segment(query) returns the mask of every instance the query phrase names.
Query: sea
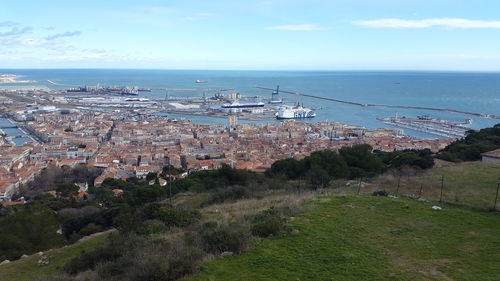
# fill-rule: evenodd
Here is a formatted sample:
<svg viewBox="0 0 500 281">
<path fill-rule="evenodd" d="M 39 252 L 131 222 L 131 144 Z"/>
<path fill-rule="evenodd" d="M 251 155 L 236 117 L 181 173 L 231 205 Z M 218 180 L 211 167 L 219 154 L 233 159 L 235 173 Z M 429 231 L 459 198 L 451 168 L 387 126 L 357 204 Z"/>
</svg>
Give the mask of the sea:
<svg viewBox="0 0 500 281">
<path fill-rule="evenodd" d="M 54 88 L 66 88 L 72 86 L 94 85 L 109 86 L 133 86 L 158 89 L 151 92 L 140 92 L 140 97 L 153 98 L 164 98 L 168 96 L 186 97 L 191 96 L 212 96 L 222 89 L 229 89 L 221 93 L 233 91 L 248 96 L 261 96 L 270 97 L 272 91 L 260 90 L 256 86 L 275 88 L 278 84 L 282 90 L 369 104 L 377 104 L 417 106 L 451 109 L 489 114 L 500 115 L 500 72 L 434 72 L 412 71 L 245 71 L 199 70 L 166 70 L 108 69 L 0 69 L 0 74 L 15 74 L 21 76 L 19 80 L 35 80 L 28 84 L 0 84 L 0 88 L 33 85 Z M 425 115 L 430 117 L 462 122 L 466 119 L 472 119 L 471 129 L 479 129 L 492 126 L 500 122 L 500 120 L 453 113 L 424 110 L 375 107 L 364 107 L 281 93 L 281 97 L 289 104 L 300 103 L 316 109 L 317 117 L 307 121 L 311 122 L 322 121 L 337 121 L 345 124 L 363 126 L 372 129 L 391 127 L 377 120 L 377 117 L 403 116 L 412 117 Z M 226 119 L 184 115 L 169 115 L 176 118 L 185 118 L 201 123 L 227 123 Z M 405 133 L 418 138 L 438 138 L 435 136 L 406 129 Z M 48 82 L 48 80 L 67 86 L 57 86 Z M 196 80 L 203 80 L 207 83 L 196 83 Z M 277 122 L 272 120 L 259 122 Z"/>
</svg>

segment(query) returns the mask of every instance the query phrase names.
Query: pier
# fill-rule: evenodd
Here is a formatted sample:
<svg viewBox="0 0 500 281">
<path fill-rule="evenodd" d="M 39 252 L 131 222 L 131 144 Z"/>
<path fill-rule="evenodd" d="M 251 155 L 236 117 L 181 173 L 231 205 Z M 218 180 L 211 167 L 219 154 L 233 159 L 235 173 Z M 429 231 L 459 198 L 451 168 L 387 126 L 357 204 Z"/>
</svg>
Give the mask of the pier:
<svg viewBox="0 0 500 281">
<path fill-rule="evenodd" d="M 359 106 L 366 107 L 380 107 L 391 108 L 414 109 L 425 110 L 445 112 L 475 116 L 485 118 L 500 119 L 499 115 L 480 113 L 471 112 L 452 109 L 438 108 L 419 106 L 395 105 L 373 104 L 361 103 L 330 98 L 324 97 L 308 94 L 303 93 L 280 90 L 280 93 L 293 94 L 291 95 L 302 96 L 318 99 L 331 101 L 341 103 Z M 266 90 L 275 91 L 275 89 L 273 88 L 258 86 L 254 87 L 256 88 Z"/>
</svg>

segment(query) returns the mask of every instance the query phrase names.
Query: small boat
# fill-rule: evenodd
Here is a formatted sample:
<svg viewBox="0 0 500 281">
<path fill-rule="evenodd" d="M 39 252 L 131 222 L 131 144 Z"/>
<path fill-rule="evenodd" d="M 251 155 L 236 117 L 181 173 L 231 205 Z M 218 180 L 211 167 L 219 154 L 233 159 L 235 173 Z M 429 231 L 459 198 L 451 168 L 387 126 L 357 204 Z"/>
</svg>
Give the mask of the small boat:
<svg viewBox="0 0 500 281">
<path fill-rule="evenodd" d="M 207 83 L 207 81 L 203 80 L 196 80 L 196 83 Z"/>
</svg>

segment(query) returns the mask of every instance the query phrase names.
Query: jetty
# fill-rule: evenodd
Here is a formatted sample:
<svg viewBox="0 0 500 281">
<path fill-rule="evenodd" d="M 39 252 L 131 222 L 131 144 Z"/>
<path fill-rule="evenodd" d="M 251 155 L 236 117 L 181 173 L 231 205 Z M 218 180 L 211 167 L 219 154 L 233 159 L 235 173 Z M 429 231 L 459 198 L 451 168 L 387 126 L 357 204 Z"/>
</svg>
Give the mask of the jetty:
<svg viewBox="0 0 500 281">
<path fill-rule="evenodd" d="M 280 93 L 293 94 L 291 95 L 302 96 L 324 100 L 347 104 L 364 107 L 380 107 L 391 108 L 414 109 L 425 110 L 445 112 L 461 114 L 476 116 L 484 118 L 500 119 L 500 115 L 496 115 L 492 114 L 471 112 L 452 109 L 443 108 L 439 108 L 419 106 L 397 105 L 373 104 L 355 102 L 337 99 L 325 97 L 302 93 L 282 90 L 280 88 Z M 255 86 L 255 88 L 266 90 L 275 91 L 275 89 L 273 88 L 259 86 Z"/>
</svg>

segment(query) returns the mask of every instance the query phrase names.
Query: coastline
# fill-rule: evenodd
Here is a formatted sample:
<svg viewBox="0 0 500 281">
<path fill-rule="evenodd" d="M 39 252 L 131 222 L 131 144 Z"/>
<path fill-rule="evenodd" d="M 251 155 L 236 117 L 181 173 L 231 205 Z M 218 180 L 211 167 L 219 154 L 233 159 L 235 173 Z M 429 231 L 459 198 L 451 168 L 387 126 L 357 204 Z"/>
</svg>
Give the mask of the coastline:
<svg viewBox="0 0 500 281">
<path fill-rule="evenodd" d="M 27 83 L 34 83 L 38 81 L 32 80 L 17 80 L 23 76 L 11 74 L 0 74 L 0 84 L 8 84 Z"/>
</svg>

